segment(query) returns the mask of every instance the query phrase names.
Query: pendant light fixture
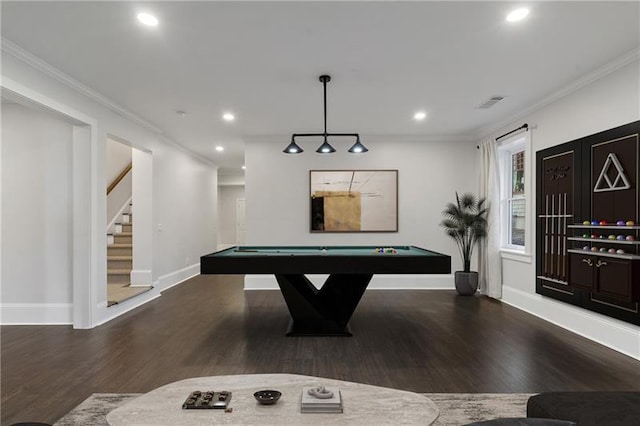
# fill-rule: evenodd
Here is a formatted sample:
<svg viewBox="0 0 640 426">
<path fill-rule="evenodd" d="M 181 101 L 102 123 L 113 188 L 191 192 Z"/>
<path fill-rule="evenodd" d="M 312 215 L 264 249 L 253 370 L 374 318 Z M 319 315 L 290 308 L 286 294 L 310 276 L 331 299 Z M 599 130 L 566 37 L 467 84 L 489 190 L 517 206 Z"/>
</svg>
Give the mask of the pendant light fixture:
<svg viewBox="0 0 640 426">
<path fill-rule="evenodd" d="M 332 78 L 328 75 L 321 75 L 318 80 L 323 83 L 324 95 L 324 133 L 296 133 L 292 134 L 290 143 L 283 151 L 284 153 L 291 154 L 303 153 L 303 149 L 295 142 L 296 137 L 315 137 L 319 136 L 323 137 L 323 143 L 316 151 L 317 153 L 324 154 L 332 153 L 336 151 L 328 141 L 328 136 L 337 137 L 355 137 L 357 142 L 347 151 L 350 153 L 364 153 L 369 150 L 361 143 L 359 134 L 355 133 L 327 133 L 327 114 L 326 91 L 327 84 Z"/>
</svg>

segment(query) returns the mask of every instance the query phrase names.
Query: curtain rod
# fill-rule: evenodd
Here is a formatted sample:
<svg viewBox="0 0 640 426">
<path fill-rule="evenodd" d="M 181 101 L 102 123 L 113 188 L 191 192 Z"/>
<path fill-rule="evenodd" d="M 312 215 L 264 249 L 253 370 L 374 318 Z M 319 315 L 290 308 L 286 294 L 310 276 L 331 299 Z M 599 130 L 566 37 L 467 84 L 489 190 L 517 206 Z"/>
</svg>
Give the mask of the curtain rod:
<svg viewBox="0 0 640 426">
<path fill-rule="evenodd" d="M 497 137 L 496 140 L 500 139 L 513 133 L 522 129 L 528 130 L 528 125 L 529 124 L 525 123 L 523 125 L 517 128 L 502 135 Z"/>
<path fill-rule="evenodd" d="M 523 125 L 502 135 L 495 138 L 496 141 L 513 133 L 523 129 L 527 131 L 528 131 L 528 123 L 524 123 Z M 479 145 L 478 144 L 477 149 L 479 149 Z"/>
</svg>

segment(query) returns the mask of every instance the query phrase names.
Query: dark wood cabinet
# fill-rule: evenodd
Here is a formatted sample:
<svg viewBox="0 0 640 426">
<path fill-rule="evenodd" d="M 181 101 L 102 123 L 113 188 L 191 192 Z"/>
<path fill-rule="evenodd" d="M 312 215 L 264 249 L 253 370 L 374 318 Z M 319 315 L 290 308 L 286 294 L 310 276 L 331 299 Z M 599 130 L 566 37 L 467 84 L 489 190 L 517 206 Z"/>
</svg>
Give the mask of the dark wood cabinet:
<svg viewBox="0 0 640 426">
<path fill-rule="evenodd" d="M 605 257 L 584 254 L 570 253 L 570 286 L 626 302 L 638 302 L 640 293 L 637 283 L 634 286 L 634 275 L 637 281 L 639 276 L 635 273 L 638 268 L 638 261 Z"/>
<path fill-rule="evenodd" d="M 596 293 L 630 302 L 638 302 L 638 285 L 634 286 L 634 269 L 634 265 L 637 265 L 637 261 L 611 258 L 599 258 L 594 266 L 597 278 L 597 282 Z M 639 277 L 636 273 L 636 282 Z"/>
<path fill-rule="evenodd" d="M 597 257 L 593 256 L 574 253 L 570 253 L 570 274 L 571 278 L 569 283 L 571 286 L 591 291 L 595 289 L 594 271 L 593 266 L 596 262 Z"/>
<path fill-rule="evenodd" d="M 638 188 L 640 176 L 640 121 L 536 152 L 536 292 L 540 294 L 635 324 L 640 325 L 640 192 Z"/>
</svg>

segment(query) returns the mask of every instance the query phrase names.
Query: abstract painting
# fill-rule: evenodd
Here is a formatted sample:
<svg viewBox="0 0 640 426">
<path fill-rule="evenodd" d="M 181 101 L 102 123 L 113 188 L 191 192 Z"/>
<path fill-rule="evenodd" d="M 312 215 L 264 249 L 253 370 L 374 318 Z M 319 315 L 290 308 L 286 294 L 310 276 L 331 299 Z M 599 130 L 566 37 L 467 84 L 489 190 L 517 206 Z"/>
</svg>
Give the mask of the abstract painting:
<svg viewBox="0 0 640 426">
<path fill-rule="evenodd" d="M 398 232 L 398 170 L 310 170 L 310 232 Z"/>
</svg>

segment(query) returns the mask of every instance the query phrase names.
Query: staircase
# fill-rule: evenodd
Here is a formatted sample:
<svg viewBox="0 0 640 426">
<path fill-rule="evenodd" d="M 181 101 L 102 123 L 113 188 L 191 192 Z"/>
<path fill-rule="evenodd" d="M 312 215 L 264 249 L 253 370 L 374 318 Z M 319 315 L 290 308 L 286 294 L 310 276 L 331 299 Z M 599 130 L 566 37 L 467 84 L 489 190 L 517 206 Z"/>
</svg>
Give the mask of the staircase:
<svg viewBox="0 0 640 426">
<path fill-rule="evenodd" d="M 132 268 L 132 228 L 133 224 L 131 221 L 132 215 L 124 213 L 122 223 L 116 223 L 116 232 L 108 236 L 107 257 L 107 284 L 117 284 L 126 285 L 130 284 L 130 275 Z"/>
<path fill-rule="evenodd" d="M 133 218 L 131 212 L 131 205 L 128 206 L 129 212 L 122 214 L 121 221 L 115 225 L 115 233 L 107 235 L 107 270 L 108 306 L 115 304 L 135 295 L 140 293 L 141 288 L 130 288 L 130 278 L 132 269 L 133 251 L 132 236 Z"/>
</svg>

